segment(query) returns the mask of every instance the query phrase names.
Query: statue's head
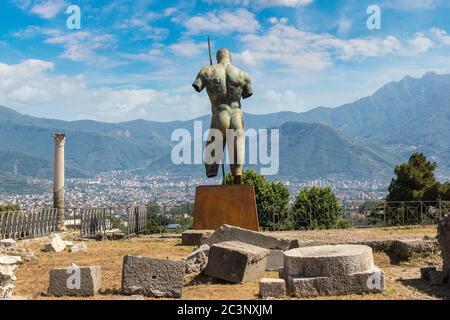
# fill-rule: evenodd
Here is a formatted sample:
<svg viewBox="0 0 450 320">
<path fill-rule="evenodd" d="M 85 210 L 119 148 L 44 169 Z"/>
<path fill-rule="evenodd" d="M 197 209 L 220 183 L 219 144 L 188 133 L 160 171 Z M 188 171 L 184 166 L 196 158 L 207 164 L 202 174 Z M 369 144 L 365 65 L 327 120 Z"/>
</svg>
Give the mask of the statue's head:
<svg viewBox="0 0 450 320">
<path fill-rule="evenodd" d="M 232 60 L 232 56 L 229 50 L 225 48 L 224 48 L 217 50 L 217 56 L 216 54 L 217 61 L 218 63 L 222 63 L 231 62 Z"/>
</svg>

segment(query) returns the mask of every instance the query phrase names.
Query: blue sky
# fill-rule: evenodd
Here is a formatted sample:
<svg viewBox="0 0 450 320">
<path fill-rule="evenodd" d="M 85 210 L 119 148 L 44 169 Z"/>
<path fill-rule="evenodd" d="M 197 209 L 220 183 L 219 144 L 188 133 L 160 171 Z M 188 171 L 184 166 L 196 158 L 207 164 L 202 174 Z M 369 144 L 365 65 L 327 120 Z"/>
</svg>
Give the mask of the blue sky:
<svg viewBox="0 0 450 320">
<path fill-rule="evenodd" d="M 99 1 L 77 0 L 3 0 L 0 5 L 0 104 L 31 115 L 69 120 L 88 119 L 114 122 L 141 119 L 164 121 L 193 118 L 210 112 L 209 102 L 205 93 L 196 94 L 190 86 L 200 68 L 208 64 L 206 37 L 211 35 L 214 50 L 226 46 L 233 52 L 234 64 L 250 73 L 253 79 L 255 95 L 243 104 L 245 112 L 261 114 L 286 110 L 301 112 L 320 106 L 335 107 L 371 94 L 385 83 L 398 80 L 407 75 L 419 77 L 428 71 L 450 74 L 450 2 L 446 0 L 348 0 L 193 0 L 189 1 L 123 0 Z M 81 10 L 81 30 L 67 30 L 65 9 L 70 5 L 78 5 Z M 378 5 L 381 10 L 381 30 L 368 30 L 366 22 L 369 16 L 366 11 L 369 5 Z"/>
</svg>

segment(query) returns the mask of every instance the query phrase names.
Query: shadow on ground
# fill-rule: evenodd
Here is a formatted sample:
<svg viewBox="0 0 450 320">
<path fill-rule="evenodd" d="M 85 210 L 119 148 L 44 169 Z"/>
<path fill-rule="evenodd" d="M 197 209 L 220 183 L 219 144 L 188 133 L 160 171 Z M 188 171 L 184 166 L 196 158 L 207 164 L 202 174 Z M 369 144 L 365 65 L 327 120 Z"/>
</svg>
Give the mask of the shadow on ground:
<svg viewBox="0 0 450 320">
<path fill-rule="evenodd" d="M 423 293 L 437 297 L 446 300 L 450 300 L 450 282 L 443 285 L 432 285 L 428 282 L 422 279 L 403 279 L 399 281 L 404 285 L 411 287 Z"/>
</svg>

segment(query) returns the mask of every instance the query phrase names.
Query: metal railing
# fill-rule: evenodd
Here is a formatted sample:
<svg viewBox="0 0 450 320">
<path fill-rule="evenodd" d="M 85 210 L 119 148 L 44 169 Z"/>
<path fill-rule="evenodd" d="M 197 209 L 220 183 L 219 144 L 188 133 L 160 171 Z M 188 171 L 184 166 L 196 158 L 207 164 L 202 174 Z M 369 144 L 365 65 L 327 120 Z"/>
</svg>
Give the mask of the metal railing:
<svg viewBox="0 0 450 320">
<path fill-rule="evenodd" d="M 431 224 L 436 223 L 445 216 L 450 214 L 450 201 L 437 201 L 433 202 L 425 201 L 402 201 L 396 202 L 374 201 L 345 201 L 338 204 L 324 203 L 298 203 L 293 207 L 288 208 L 282 212 L 259 212 L 259 220 L 262 229 L 270 231 L 281 231 L 326 228 L 336 228 L 344 222 L 354 227 L 398 226 L 418 225 L 426 223 Z"/>
<path fill-rule="evenodd" d="M 148 210 L 146 206 L 130 206 L 127 210 L 127 236 L 135 236 L 144 233 L 147 229 Z"/>
<path fill-rule="evenodd" d="M 431 224 L 436 223 L 445 216 L 450 214 L 450 201 L 425 202 L 421 201 L 412 202 L 404 201 L 395 202 L 373 201 L 345 201 L 338 205 L 323 203 L 319 204 L 309 203 L 296 204 L 295 208 L 288 208 L 282 212 L 265 213 L 259 212 L 260 225 L 263 230 L 274 231 L 295 230 L 325 228 L 336 228 L 336 221 L 344 221 L 355 227 L 398 226 L 417 225 L 427 223 Z M 109 229 L 118 228 L 129 237 L 135 236 L 146 232 L 150 224 L 158 232 L 163 232 L 167 219 L 157 219 L 161 215 L 153 216 L 149 214 L 147 206 L 141 205 L 129 205 L 111 208 L 66 208 L 65 213 L 65 224 L 67 228 L 79 229 L 82 237 L 94 238 L 105 235 Z M 57 231 L 58 219 L 56 209 L 30 209 L 17 211 L 0 213 L 0 239 L 12 238 L 19 239 L 41 237 Z"/>
<path fill-rule="evenodd" d="M 144 233 L 148 229 L 147 220 L 148 218 L 147 207 L 142 205 L 130 205 L 110 208 L 66 208 L 64 213 L 66 229 L 79 230 L 82 238 L 90 238 L 105 237 L 107 232 L 114 228 L 118 228 L 129 237 L 135 236 Z M 31 209 L 7 212 L 0 212 L 0 239 L 4 239 L 11 238 L 16 240 L 20 239 L 42 237 L 58 231 L 58 209 L 39 209 L 35 208 Z"/>
<path fill-rule="evenodd" d="M 80 232 L 82 238 L 96 238 L 100 236 L 106 236 L 106 232 L 112 228 L 111 222 L 112 218 L 112 210 L 107 208 L 91 208 L 87 209 L 80 209 Z"/>
<path fill-rule="evenodd" d="M 29 210 L 23 210 L 8 212 L 0 212 L 0 239 L 6 239 L 10 238 L 18 240 L 19 239 L 42 237 L 56 231 L 58 226 L 58 220 L 57 209 L 33 209 Z"/>
</svg>

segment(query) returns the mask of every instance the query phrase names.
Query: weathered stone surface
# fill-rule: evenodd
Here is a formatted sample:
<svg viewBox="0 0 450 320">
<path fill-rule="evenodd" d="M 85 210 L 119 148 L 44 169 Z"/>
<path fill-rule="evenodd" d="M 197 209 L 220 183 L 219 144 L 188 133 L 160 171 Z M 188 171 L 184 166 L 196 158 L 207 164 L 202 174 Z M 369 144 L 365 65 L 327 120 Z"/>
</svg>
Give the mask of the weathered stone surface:
<svg viewBox="0 0 450 320">
<path fill-rule="evenodd" d="M 16 245 L 16 241 L 13 239 L 3 239 L 5 240 L 0 240 L 0 246 L 7 247 L 15 247 Z"/>
<path fill-rule="evenodd" d="M 18 264 L 22 261 L 20 257 L 14 256 L 5 256 L 1 255 L 0 258 L 0 298 L 10 298 L 15 287 L 16 276 L 15 276 L 17 268 L 17 264 Z"/>
<path fill-rule="evenodd" d="M 432 285 L 443 285 L 447 278 L 447 273 L 442 271 L 432 270 L 430 270 L 429 275 L 429 280 Z"/>
<path fill-rule="evenodd" d="M 109 240 L 120 240 L 126 237 L 125 233 L 118 229 L 113 229 L 105 232 L 106 238 Z"/>
<path fill-rule="evenodd" d="M 135 256 L 125 256 L 123 261 L 122 282 L 122 292 L 126 295 L 143 295 L 153 297 L 166 297 L 181 298 L 186 266 L 185 261 L 174 261 Z"/>
<path fill-rule="evenodd" d="M 443 271 L 447 274 L 450 283 L 450 216 L 446 216 L 439 222 L 438 229 L 438 240 L 441 252 L 441 255 L 443 259 Z"/>
<path fill-rule="evenodd" d="M 82 297 L 91 296 L 97 294 L 101 288 L 101 266 L 86 266 L 80 267 L 73 265 L 70 267 L 50 270 L 50 285 L 48 291 L 49 295 L 58 297 L 67 296 L 84 296 Z"/>
<path fill-rule="evenodd" d="M 207 239 L 201 243 L 210 245 L 228 241 L 238 241 L 260 247 L 271 250 L 283 250 L 283 251 L 299 247 L 299 244 L 297 240 L 295 240 L 277 237 L 241 228 L 228 225 L 223 225 L 218 229 Z"/>
<path fill-rule="evenodd" d="M 212 245 L 210 249 L 207 266 L 204 272 L 206 275 L 234 283 L 241 283 L 253 280 L 262 276 L 265 272 L 269 250 L 238 241 L 229 241 Z"/>
<path fill-rule="evenodd" d="M 83 242 L 73 245 L 70 249 L 70 251 L 71 253 L 86 252 L 88 249 L 85 243 Z"/>
<path fill-rule="evenodd" d="M 52 233 L 49 237 L 49 242 L 44 245 L 43 251 L 46 252 L 61 252 L 65 249 L 66 245 L 65 243 L 58 234 L 54 233 Z"/>
<path fill-rule="evenodd" d="M 285 276 L 296 276 L 312 278 L 319 277 L 325 277 L 339 275 L 347 275 L 366 272 L 373 269 L 374 265 L 372 249 L 368 246 L 354 245 L 329 245 L 322 246 L 299 248 L 284 252 L 284 266 Z"/>
<path fill-rule="evenodd" d="M 202 242 L 206 241 L 209 237 L 213 234 L 214 230 L 188 230 L 182 233 L 182 245 L 185 246 L 201 246 Z"/>
<path fill-rule="evenodd" d="M 64 242 L 67 248 L 68 247 L 69 249 L 74 246 L 74 243 L 71 241 L 64 241 Z"/>
<path fill-rule="evenodd" d="M 389 254 L 393 255 L 398 258 L 402 260 L 408 260 L 414 257 L 425 257 L 433 255 L 437 253 L 439 249 L 438 242 L 435 240 L 395 240 L 389 249 Z"/>
<path fill-rule="evenodd" d="M 284 280 L 282 279 L 272 279 L 264 278 L 260 280 L 259 285 L 260 293 L 260 297 L 264 299 L 267 298 L 280 298 L 285 296 L 286 294 L 286 285 Z"/>
<path fill-rule="evenodd" d="M 193 275 L 193 274 L 197 275 L 201 273 L 206 267 L 208 262 L 208 258 L 210 247 L 211 246 L 206 245 L 202 245 L 201 247 L 194 251 L 188 256 L 185 258 L 186 264 L 186 275 Z"/>
<path fill-rule="evenodd" d="M 22 258 L 23 262 L 29 262 L 38 258 L 36 254 L 31 249 L 27 249 L 19 247 L 8 247 L 0 246 L 0 255 L 14 256 L 18 256 Z"/>
<path fill-rule="evenodd" d="M 298 297 L 311 297 L 318 296 L 341 295 L 358 293 L 378 293 L 384 291 L 384 272 L 375 266 L 371 271 L 340 276 L 336 275 L 329 277 L 299 278 L 293 278 L 289 279 L 292 292 Z"/>
<path fill-rule="evenodd" d="M 278 271 L 280 267 L 284 267 L 284 258 L 283 251 L 281 250 L 270 250 L 270 252 L 268 258 L 266 269 L 268 271 Z"/>
<path fill-rule="evenodd" d="M 299 297 L 305 297 L 329 295 L 339 295 L 357 293 L 371 293 L 382 292 L 384 289 L 384 272 L 374 265 L 372 249 L 370 247 L 361 245 L 328 245 L 322 246 L 300 248 L 291 250 L 284 252 L 284 268 L 281 275 L 286 280 L 287 291 L 294 294 Z"/>
<path fill-rule="evenodd" d="M 430 272 L 432 271 L 436 271 L 436 267 L 432 266 L 427 266 L 429 267 L 424 267 L 420 269 L 421 273 L 421 278 L 426 281 L 430 281 Z"/>
</svg>

